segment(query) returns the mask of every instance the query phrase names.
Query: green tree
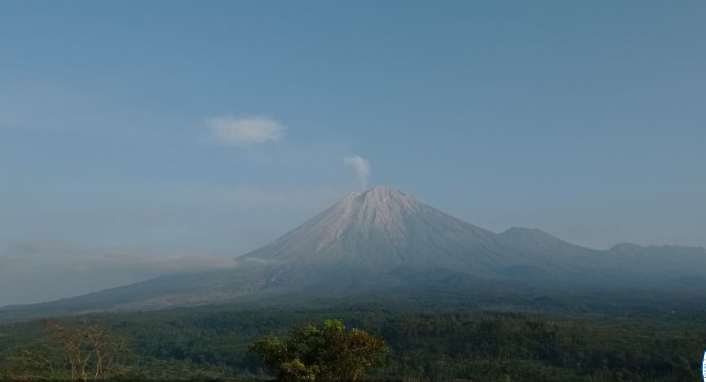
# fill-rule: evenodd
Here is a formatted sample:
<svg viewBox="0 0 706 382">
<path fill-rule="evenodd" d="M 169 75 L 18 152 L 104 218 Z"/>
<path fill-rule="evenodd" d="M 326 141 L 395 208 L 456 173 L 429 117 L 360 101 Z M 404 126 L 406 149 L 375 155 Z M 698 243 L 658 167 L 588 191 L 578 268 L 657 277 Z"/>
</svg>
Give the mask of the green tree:
<svg viewBox="0 0 706 382">
<path fill-rule="evenodd" d="M 277 381 L 312 381 L 316 380 L 333 381 L 355 381 L 365 379 L 366 373 L 370 368 L 382 366 L 387 352 L 387 347 L 383 339 L 369 334 L 363 330 L 355 329 L 347 332 L 342 321 L 338 320 L 327 320 L 323 325 L 319 326 L 308 325 L 292 332 L 291 336 L 283 340 L 271 335 L 261 339 L 250 346 L 250 352 L 258 355 L 271 370 L 277 373 Z"/>
</svg>

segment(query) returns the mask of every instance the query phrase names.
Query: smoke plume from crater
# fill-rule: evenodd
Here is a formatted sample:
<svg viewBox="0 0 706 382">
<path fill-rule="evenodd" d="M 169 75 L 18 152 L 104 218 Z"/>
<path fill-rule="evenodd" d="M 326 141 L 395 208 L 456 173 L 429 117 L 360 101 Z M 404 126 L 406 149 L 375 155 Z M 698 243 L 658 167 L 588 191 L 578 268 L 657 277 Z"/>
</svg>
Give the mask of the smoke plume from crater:
<svg viewBox="0 0 706 382">
<path fill-rule="evenodd" d="M 357 155 L 344 158 L 344 164 L 354 170 L 361 184 L 361 188 L 364 190 L 367 189 L 368 181 L 370 174 L 370 165 L 367 159 Z"/>
</svg>

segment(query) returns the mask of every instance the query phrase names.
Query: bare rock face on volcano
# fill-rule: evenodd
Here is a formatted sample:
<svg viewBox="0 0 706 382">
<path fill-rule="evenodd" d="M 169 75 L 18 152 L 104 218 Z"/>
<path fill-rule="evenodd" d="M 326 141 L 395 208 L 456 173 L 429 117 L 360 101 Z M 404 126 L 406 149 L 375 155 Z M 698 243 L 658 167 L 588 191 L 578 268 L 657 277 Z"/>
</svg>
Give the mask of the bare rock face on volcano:
<svg viewBox="0 0 706 382">
<path fill-rule="evenodd" d="M 352 193 L 319 215 L 270 244 L 248 254 L 243 258 L 314 267 L 359 268 L 379 272 L 389 271 L 401 267 L 461 267 L 470 270 L 502 265 L 507 260 L 505 249 L 496 234 L 447 215 L 421 202 L 414 197 L 401 191 L 383 187 L 377 187 L 369 191 Z"/>
</svg>

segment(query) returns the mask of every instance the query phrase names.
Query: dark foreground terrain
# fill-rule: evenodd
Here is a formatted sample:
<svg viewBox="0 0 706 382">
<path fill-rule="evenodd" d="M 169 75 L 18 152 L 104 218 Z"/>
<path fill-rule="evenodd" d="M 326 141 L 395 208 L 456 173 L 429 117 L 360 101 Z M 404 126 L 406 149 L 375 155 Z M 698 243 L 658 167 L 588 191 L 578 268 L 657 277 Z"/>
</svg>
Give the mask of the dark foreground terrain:
<svg viewBox="0 0 706 382">
<path fill-rule="evenodd" d="M 356 300 L 324 301 L 286 306 L 229 306 L 186 308 L 148 312 L 108 313 L 61 319 L 60 321 L 102 325 L 125 339 L 129 346 L 124 368 L 117 376 L 126 379 L 269 380 L 259 360 L 247 354 L 248 345 L 269 333 L 281 335 L 308 323 L 320 323 L 329 318 L 343 319 L 348 328 L 360 328 L 384 338 L 390 349 L 384 367 L 374 370 L 371 377 L 382 380 L 427 381 L 592 381 L 695 381 L 699 379 L 701 360 L 706 342 L 706 310 L 702 304 L 684 299 L 632 299 L 604 296 L 564 299 L 524 297 L 512 303 L 510 295 L 502 305 L 451 296 L 439 295 L 387 301 L 370 299 L 364 301 Z M 60 350 L 46 340 L 49 328 L 41 321 L 6 323 L 0 327 L 0 376 L 9 377 L 18 353 L 25 349 L 36 349 L 54 360 L 55 369 L 62 366 Z"/>
</svg>

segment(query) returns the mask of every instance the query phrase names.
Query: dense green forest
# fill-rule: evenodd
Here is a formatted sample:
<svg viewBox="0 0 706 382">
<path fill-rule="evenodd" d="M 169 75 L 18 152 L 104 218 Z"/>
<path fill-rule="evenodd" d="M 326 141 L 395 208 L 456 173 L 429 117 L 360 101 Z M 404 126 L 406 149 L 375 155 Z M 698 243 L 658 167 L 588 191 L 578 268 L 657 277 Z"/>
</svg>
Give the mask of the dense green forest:
<svg viewBox="0 0 706 382">
<path fill-rule="evenodd" d="M 383 339 L 389 348 L 382 366 L 372 371 L 372 379 L 395 381 L 579 381 L 583 382 L 614 381 L 696 381 L 700 376 L 700 363 L 706 342 L 703 310 L 685 305 L 677 312 L 671 304 L 647 304 L 608 308 L 618 313 L 598 314 L 515 312 L 488 309 L 467 304 L 436 301 L 421 303 L 342 303 L 308 308 L 227 306 L 173 309 L 163 311 L 97 314 L 59 320 L 60 322 L 105 327 L 128 344 L 129 352 L 119 376 L 126 379 L 196 379 L 267 380 L 272 378 L 259 358 L 248 352 L 250 345 L 269 334 L 283 336 L 310 323 L 319 324 L 328 319 L 342 319 L 348 328 L 359 328 Z M 40 321 L 0 325 L 0 374 L 7 378 L 19 351 L 31 349 L 41 351 L 61 365 L 61 355 L 48 339 L 50 328 Z"/>
</svg>

